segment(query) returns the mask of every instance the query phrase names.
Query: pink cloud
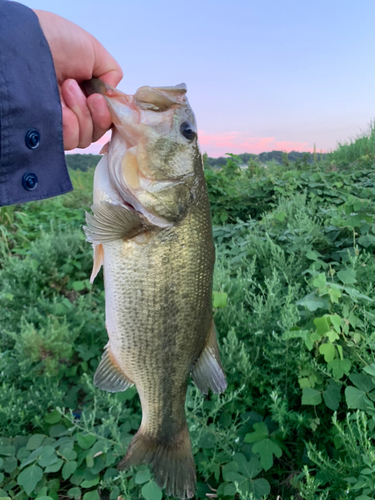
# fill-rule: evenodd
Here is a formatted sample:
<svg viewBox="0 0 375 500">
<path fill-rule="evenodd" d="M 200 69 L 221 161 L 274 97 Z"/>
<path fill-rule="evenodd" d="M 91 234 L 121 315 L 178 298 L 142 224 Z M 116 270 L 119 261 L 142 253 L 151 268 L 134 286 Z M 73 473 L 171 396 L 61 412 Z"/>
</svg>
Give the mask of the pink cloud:
<svg viewBox="0 0 375 500">
<path fill-rule="evenodd" d="M 274 137 L 266 137 L 254 136 L 245 132 L 236 132 L 236 131 L 220 133 L 208 133 L 204 131 L 199 131 L 199 141 L 202 153 L 207 152 L 209 156 L 214 157 L 223 156 L 228 153 L 240 154 L 246 152 L 256 154 L 267 151 L 278 150 L 290 152 L 291 151 L 304 151 L 313 152 L 313 147 L 306 142 L 301 142 L 282 140 L 278 140 Z M 102 148 L 110 139 L 111 133 L 107 132 L 103 137 L 85 149 L 74 149 L 67 154 L 81 153 L 86 154 L 98 154 Z"/>
<path fill-rule="evenodd" d="M 280 141 L 273 137 L 266 137 L 254 136 L 248 133 L 244 132 L 209 133 L 203 131 L 199 131 L 199 140 L 202 152 L 207 152 L 209 156 L 216 157 L 224 155 L 228 153 L 240 154 L 246 152 L 256 154 L 267 151 L 280 150 L 289 152 L 293 150 L 298 151 L 307 151 L 312 152 L 313 148 L 306 143 L 291 141 Z"/>
</svg>

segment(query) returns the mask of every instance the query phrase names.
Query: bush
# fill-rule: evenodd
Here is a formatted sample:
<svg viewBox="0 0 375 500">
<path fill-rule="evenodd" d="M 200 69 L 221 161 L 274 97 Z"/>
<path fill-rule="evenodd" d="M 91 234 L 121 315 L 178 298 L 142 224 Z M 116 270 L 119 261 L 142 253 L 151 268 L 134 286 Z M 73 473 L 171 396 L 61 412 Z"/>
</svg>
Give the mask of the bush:
<svg viewBox="0 0 375 500">
<path fill-rule="evenodd" d="M 193 384 L 189 384 L 186 406 L 198 477 L 197 498 L 293 500 L 353 499 L 362 500 L 374 499 L 375 467 L 374 439 L 375 423 L 375 309 L 374 298 L 375 266 L 373 259 L 375 244 L 374 177 L 372 166 L 350 171 L 322 164 L 282 166 L 272 163 L 264 167 L 253 158 L 249 169 L 240 169 L 240 159 L 232 154 L 221 170 L 206 170 L 213 215 L 217 258 L 214 284 L 213 307 L 228 384 L 226 394 L 202 396 Z M 42 498 L 125 499 L 161 500 L 163 494 L 145 465 L 120 473 L 115 468 L 141 421 L 140 405 L 135 389 L 111 395 L 93 387 L 92 378 L 105 343 L 103 284 L 99 275 L 93 289 L 89 283 L 92 252 L 81 231 L 84 209 L 89 206 L 92 171 L 76 172 L 77 191 L 57 199 L 31 203 L 0 214 L 3 222 L 0 269 L 0 432 L 0 496 L 19 499 Z"/>
</svg>

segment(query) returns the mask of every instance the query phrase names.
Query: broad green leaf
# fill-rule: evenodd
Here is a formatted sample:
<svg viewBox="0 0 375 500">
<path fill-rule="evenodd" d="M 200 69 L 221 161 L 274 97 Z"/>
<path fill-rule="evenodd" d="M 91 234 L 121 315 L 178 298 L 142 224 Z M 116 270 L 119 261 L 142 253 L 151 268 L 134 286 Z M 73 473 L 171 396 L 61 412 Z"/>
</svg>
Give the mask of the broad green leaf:
<svg viewBox="0 0 375 500">
<path fill-rule="evenodd" d="M 225 481 L 230 482 L 236 482 L 241 483 L 246 480 L 245 479 L 244 476 L 243 476 L 237 472 L 234 472 L 231 471 L 227 472 L 225 477 Z"/>
<path fill-rule="evenodd" d="M 307 307 L 308 310 L 312 312 L 316 311 L 319 308 L 328 308 L 327 304 L 325 300 L 317 296 L 315 292 L 312 293 L 304 297 L 296 302 L 296 305 Z"/>
<path fill-rule="evenodd" d="M 311 385 L 310 381 L 308 377 L 302 377 L 304 378 L 299 378 L 298 381 L 301 389 L 307 388 L 311 387 Z"/>
<path fill-rule="evenodd" d="M 46 467 L 44 472 L 47 473 L 54 473 L 60 470 L 64 462 L 64 461 L 60 459 L 56 459 L 58 460 L 54 463 Z"/>
<path fill-rule="evenodd" d="M 337 379 L 341 379 L 345 374 L 348 375 L 350 371 L 351 367 L 351 361 L 348 359 L 334 359 L 334 360 L 327 364 L 327 366 L 328 370 L 332 371 L 333 376 Z"/>
<path fill-rule="evenodd" d="M 14 456 L 16 452 L 16 450 L 14 446 L 10 445 L 0 445 L 0 455 L 5 456 Z"/>
<path fill-rule="evenodd" d="M 374 383 L 370 377 L 364 374 L 352 374 L 348 377 L 354 385 L 359 389 L 365 392 L 369 392 L 373 390 L 375 388 L 375 384 Z"/>
<path fill-rule="evenodd" d="M 341 319 L 339 315 L 337 314 L 332 314 L 330 317 L 331 322 L 333 326 L 337 333 L 340 333 L 341 331 Z"/>
<path fill-rule="evenodd" d="M 268 437 L 269 433 L 267 425 L 263 422 L 261 422 L 253 424 L 254 431 L 245 435 L 244 442 L 247 443 L 251 443 L 256 441 L 260 441 Z"/>
<path fill-rule="evenodd" d="M 339 336 L 337 332 L 333 330 L 330 330 L 330 331 L 326 333 L 326 338 L 327 336 L 329 340 L 332 344 L 336 339 L 337 341 L 339 338 Z"/>
<path fill-rule="evenodd" d="M 156 481 L 151 480 L 151 481 L 145 484 L 142 488 L 141 492 L 145 500 L 161 500 L 163 495 L 162 496 L 162 491 L 159 486 L 154 482 Z"/>
<path fill-rule="evenodd" d="M 287 213 L 285 212 L 280 212 L 275 215 L 275 218 L 281 222 L 283 222 L 285 219 L 287 215 Z"/>
<path fill-rule="evenodd" d="M 148 469 L 146 469 L 142 471 L 138 471 L 135 476 L 134 480 L 136 484 L 143 484 L 150 480 L 151 476 L 150 470 Z"/>
<path fill-rule="evenodd" d="M 315 323 L 317 333 L 321 336 L 322 336 L 327 333 L 331 329 L 330 325 L 329 316 L 322 316 L 324 317 L 319 317 L 314 319 L 314 325 Z"/>
<path fill-rule="evenodd" d="M 262 479 L 258 479 L 247 481 L 240 486 L 240 489 L 243 495 L 249 494 L 253 494 L 255 499 L 259 499 L 265 497 L 270 494 L 271 490 L 269 482 L 265 479 L 261 478 Z"/>
<path fill-rule="evenodd" d="M 44 448 L 41 446 L 35 450 L 34 449 L 26 459 L 22 461 L 21 466 L 21 468 L 23 468 L 30 464 L 38 459 L 39 459 L 40 454 Z"/>
<path fill-rule="evenodd" d="M 363 368 L 364 371 L 373 377 L 375 377 L 375 363 L 372 363 L 372 364 Z"/>
<path fill-rule="evenodd" d="M 280 458 L 282 454 L 281 448 L 274 442 L 270 439 L 266 439 L 257 442 L 253 445 L 252 450 L 253 453 L 258 453 L 260 457 L 260 461 L 261 465 L 265 471 L 269 470 L 273 464 L 273 456 Z"/>
<path fill-rule="evenodd" d="M 303 390 L 302 401 L 302 405 L 311 405 L 315 406 L 321 403 L 322 401 L 321 393 L 318 391 L 314 389 L 310 388 L 304 388 Z"/>
<path fill-rule="evenodd" d="M 337 275 L 341 282 L 345 284 L 345 285 L 357 283 L 356 276 L 356 271 L 352 269 L 345 269 L 347 270 L 342 270 L 337 273 Z"/>
<path fill-rule="evenodd" d="M 225 308 L 227 304 L 227 300 L 228 296 L 225 292 L 218 292 L 214 291 L 213 294 L 213 307 L 216 308 Z"/>
<path fill-rule="evenodd" d="M 77 452 L 74 450 L 70 448 L 65 448 L 60 451 L 60 452 L 63 457 L 68 461 L 71 461 L 76 459 L 77 457 Z"/>
<path fill-rule="evenodd" d="M 351 408 L 363 410 L 368 410 L 371 405 L 373 405 L 367 398 L 365 392 L 356 388 L 357 387 L 349 386 L 345 388 L 345 396 L 348 407 Z"/>
<path fill-rule="evenodd" d="M 30 456 L 31 452 L 26 449 L 26 447 L 21 447 L 17 452 L 17 459 L 21 462 L 26 459 Z"/>
<path fill-rule="evenodd" d="M 65 463 L 62 469 L 62 476 L 64 480 L 66 480 L 74 473 L 77 468 L 77 462 L 75 461 L 71 461 Z"/>
<path fill-rule="evenodd" d="M 75 487 L 68 490 L 67 495 L 70 498 L 74 498 L 72 499 L 79 500 L 81 497 L 81 489 L 77 487 Z"/>
<path fill-rule="evenodd" d="M 228 463 L 223 466 L 222 473 L 224 481 L 230 481 L 230 479 L 228 479 L 232 473 L 237 473 L 239 469 L 239 466 L 237 462 L 235 462 L 233 461 Z"/>
<path fill-rule="evenodd" d="M 341 345 L 339 344 L 338 344 L 335 346 L 339 354 L 341 360 L 345 359 L 343 357 L 343 349 Z"/>
<path fill-rule="evenodd" d="M 323 398 L 325 403 L 328 408 L 334 411 L 338 410 L 340 401 L 341 400 L 340 389 L 341 391 L 341 386 L 332 380 L 329 380 L 326 389 L 323 393 Z"/>
<path fill-rule="evenodd" d="M 95 491 L 91 491 L 84 494 L 83 499 L 84 500 L 100 500 L 100 498 L 97 490 L 93 490 Z"/>
<path fill-rule="evenodd" d="M 310 260 L 317 261 L 319 256 L 317 252 L 311 250 L 306 253 L 306 257 Z"/>
<path fill-rule="evenodd" d="M 42 467 L 46 467 L 46 466 L 54 464 L 58 459 L 55 448 L 53 446 L 47 445 L 49 446 L 44 446 L 39 455 L 38 465 Z"/>
<path fill-rule="evenodd" d="M 321 336 L 317 333 L 316 332 L 312 332 L 310 335 L 310 341 L 313 343 L 321 340 Z"/>
<path fill-rule="evenodd" d="M 39 447 L 40 447 L 46 436 L 41 434 L 35 434 L 30 437 L 26 446 L 26 449 L 31 451 L 35 450 Z"/>
<path fill-rule="evenodd" d="M 335 355 L 335 349 L 334 345 L 329 343 L 326 343 L 319 346 L 319 352 L 323 355 L 326 362 L 328 363 L 334 359 Z"/>
<path fill-rule="evenodd" d="M 37 499 L 40 500 L 54 500 L 52 497 L 48 496 L 38 496 Z"/>
<path fill-rule="evenodd" d="M 43 471 L 38 465 L 32 465 L 21 471 L 17 478 L 17 483 L 22 486 L 26 493 L 30 496 L 37 484 L 43 476 Z"/>
<path fill-rule="evenodd" d="M 342 294 L 340 290 L 336 289 L 331 287 L 328 291 L 328 293 L 330 297 L 331 302 L 334 304 L 339 303 L 339 299 L 341 298 Z"/>
<path fill-rule="evenodd" d="M 64 425 L 60 424 L 56 424 L 58 425 L 53 425 L 49 430 L 49 435 L 52 437 L 60 437 L 69 434 L 69 432 Z"/>
<path fill-rule="evenodd" d="M 98 476 L 92 479 L 85 479 L 81 484 L 82 488 L 92 488 L 90 487 L 95 486 L 98 484 L 100 479 L 99 475 L 96 475 Z"/>
<path fill-rule="evenodd" d="M 4 464 L 3 468 L 4 472 L 5 472 L 9 474 L 13 473 L 16 468 L 17 468 L 18 462 L 16 458 L 14 457 L 6 457 L 5 461 L 4 459 Z"/>
<path fill-rule="evenodd" d="M 234 461 L 238 464 L 238 471 L 242 474 L 247 478 L 252 479 L 261 472 L 262 468 L 259 461 L 258 457 L 252 457 L 248 462 L 244 455 L 240 453 L 235 453 L 234 457 Z"/>
<path fill-rule="evenodd" d="M 57 410 L 53 410 L 52 412 L 47 414 L 44 418 L 45 422 L 52 425 L 57 424 L 61 421 L 62 416 L 61 415 Z"/>
<path fill-rule="evenodd" d="M 74 281 L 72 284 L 72 288 L 76 291 L 80 291 L 85 289 L 86 287 L 85 282 L 83 281 Z"/>
<path fill-rule="evenodd" d="M 305 343 L 305 344 L 308 349 L 308 350 L 312 350 L 313 346 L 313 344 L 310 339 L 310 335 L 308 331 L 306 330 L 290 330 L 285 332 L 284 332 L 282 336 L 283 340 L 287 340 L 291 339 L 298 338 L 302 339 Z"/>
<path fill-rule="evenodd" d="M 95 443 L 96 439 L 96 437 L 90 434 L 85 434 L 87 435 L 81 434 L 77 434 L 77 441 L 79 446 L 83 449 L 88 449 Z"/>
<path fill-rule="evenodd" d="M 326 277 L 324 273 L 320 273 L 313 281 L 313 286 L 317 288 L 321 288 L 325 286 L 326 286 Z"/>
<path fill-rule="evenodd" d="M 199 446 L 204 449 L 210 449 L 215 447 L 216 443 L 216 439 L 215 435 L 211 432 L 209 431 L 205 431 L 201 436 L 199 442 Z"/>
</svg>

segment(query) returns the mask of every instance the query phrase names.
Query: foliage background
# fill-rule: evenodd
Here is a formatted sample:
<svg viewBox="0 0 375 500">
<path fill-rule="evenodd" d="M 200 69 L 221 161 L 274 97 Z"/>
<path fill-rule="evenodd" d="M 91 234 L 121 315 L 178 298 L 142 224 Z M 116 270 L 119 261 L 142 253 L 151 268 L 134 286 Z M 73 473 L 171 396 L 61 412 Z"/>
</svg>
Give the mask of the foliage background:
<svg viewBox="0 0 375 500">
<path fill-rule="evenodd" d="M 225 395 L 203 397 L 192 383 L 189 387 L 186 406 L 198 475 L 197 498 L 295 500 L 349 499 L 366 500 L 375 498 L 375 457 L 374 438 L 375 416 L 375 319 L 374 286 L 375 212 L 374 129 L 367 136 L 341 146 L 325 159 L 319 156 L 291 160 L 284 152 L 279 163 L 249 156 L 247 168 L 243 168 L 244 159 L 231 155 L 219 169 L 205 160 L 217 252 L 213 307 L 228 384 Z M 140 405 L 135 389 L 111 395 L 95 388 L 91 381 L 105 343 L 103 278 L 99 277 L 92 288 L 88 280 L 92 263 L 91 249 L 80 230 L 90 205 L 95 157 L 83 156 L 75 160 L 72 155 L 69 160 L 75 191 L 58 198 L 0 209 L 0 497 L 22 499 L 131 499 L 160 500 L 164 497 L 145 465 L 119 474 L 116 468 L 141 420 Z"/>
</svg>

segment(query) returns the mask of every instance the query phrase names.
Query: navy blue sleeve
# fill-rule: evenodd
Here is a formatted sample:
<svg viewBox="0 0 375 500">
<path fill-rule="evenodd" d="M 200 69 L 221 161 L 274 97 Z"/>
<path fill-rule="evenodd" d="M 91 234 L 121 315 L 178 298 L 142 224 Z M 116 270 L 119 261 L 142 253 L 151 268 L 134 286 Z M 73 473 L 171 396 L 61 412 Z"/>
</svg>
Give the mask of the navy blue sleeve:
<svg viewBox="0 0 375 500">
<path fill-rule="evenodd" d="M 72 189 L 65 161 L 62 130 L 62 111 L 52 56 L 36 15 L 32 10 L 20 4 L 4 0 L 0 0 L 0 206 L 42 199 L 62 194 Z"/>
</svg>

